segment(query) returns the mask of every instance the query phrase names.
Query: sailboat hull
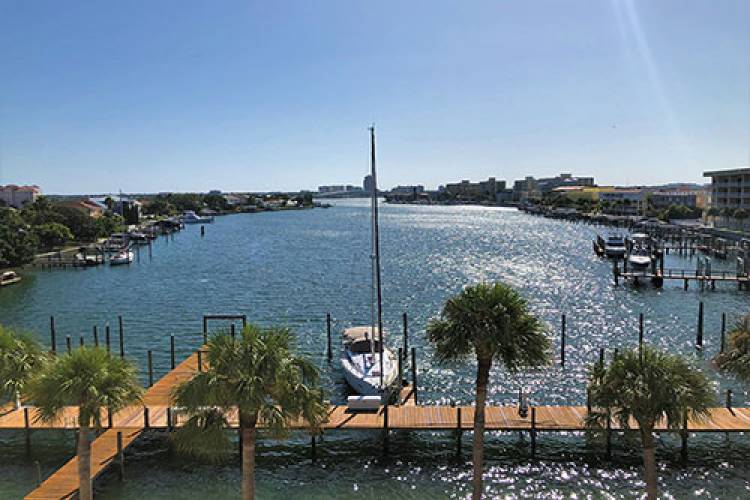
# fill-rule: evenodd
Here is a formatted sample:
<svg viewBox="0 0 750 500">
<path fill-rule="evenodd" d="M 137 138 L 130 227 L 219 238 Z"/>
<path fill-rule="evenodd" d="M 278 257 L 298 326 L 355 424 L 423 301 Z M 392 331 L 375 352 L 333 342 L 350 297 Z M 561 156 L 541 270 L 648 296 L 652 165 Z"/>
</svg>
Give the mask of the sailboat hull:
<svg viewBox="0 0 750 500">
<path fill-rule="evenodd" d="M 352 355 L 344 349 L 341 360 L 343 369 L 344 377 L 348 385 L 358 394 L 368 396 L 382 395 L 384 391 L 381 389 L 379 372 L 362 373 L 357 364 L 352 359 Z M 383 387 L 387 388 L 392 386 L 397 382 L 398 373 L 396 357 L 387 347 L 384 351 L 384 362 Z M 379 368 L 379 359 L 375 359 L 371 366 L 378 370 Z"/>
</svg>

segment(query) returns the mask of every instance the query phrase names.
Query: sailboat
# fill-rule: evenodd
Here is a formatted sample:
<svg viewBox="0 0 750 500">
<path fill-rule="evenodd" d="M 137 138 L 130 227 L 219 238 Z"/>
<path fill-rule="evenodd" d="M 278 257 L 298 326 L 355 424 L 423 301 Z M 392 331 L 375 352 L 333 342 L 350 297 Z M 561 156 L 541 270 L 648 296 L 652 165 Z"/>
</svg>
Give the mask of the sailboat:
<svg viewBox="0 0 750 500">
<path fill-rule="evenodd" d="M 371 325 L 351 327 L 344 330 L 342 338 L 343 349 L 341 355 L 341 362 L 347 383 L 361 396 L 378 396 L 378 401 L 386 396 L 386 389 L 393 385 L 398 375 L 398 364 L 395 354 L 384 345 L 385 332 L 383 328 L 382 313 L 382 292 L 381 283 L 377 188 L 375 144 L 375 134 L 374 127 L 370 127 L 372 192 L 371 199 L 372 265 L 371 310 Z"/>
</svg>

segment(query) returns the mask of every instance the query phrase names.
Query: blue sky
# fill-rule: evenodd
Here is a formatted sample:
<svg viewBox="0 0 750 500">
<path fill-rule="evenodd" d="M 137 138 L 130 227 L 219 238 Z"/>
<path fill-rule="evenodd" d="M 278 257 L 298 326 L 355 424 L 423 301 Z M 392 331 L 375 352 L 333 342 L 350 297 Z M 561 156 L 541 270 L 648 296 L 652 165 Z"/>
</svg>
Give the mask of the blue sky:
<svg viewBox="0 0 750 500">
<path fill-rule="evenodd" d="M 314 188 L 325 183 L 360 183 L 368 167 L 368 124 L 377 123 L 380 186 L 421 182 L 429 187 L 463 179 L 542 177 L 564 171 L 593 176 L 602 184 L 702 181 L 702 171 L 750 164 L 750 2 L 745 0 L 689 1 L 572 0 L 568 1 L 273 1 L 131 1 L 125 2 L 0 0 L 0 183 L 38 183 L 49 193 L 189 191 L 215 189 L 258 190 Z"/>
</svg>

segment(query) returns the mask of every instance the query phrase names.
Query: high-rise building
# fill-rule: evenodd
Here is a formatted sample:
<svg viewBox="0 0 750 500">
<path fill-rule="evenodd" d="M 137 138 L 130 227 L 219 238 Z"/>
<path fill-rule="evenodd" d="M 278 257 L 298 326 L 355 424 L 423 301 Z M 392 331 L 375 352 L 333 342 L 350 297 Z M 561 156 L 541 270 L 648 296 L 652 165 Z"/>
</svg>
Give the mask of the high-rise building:
<svg viewBox="0 0 750 500">
<path fill-rule="evenodd" d="M 363 183 L 363 187 L 364 191 L 368 194 L 372 194 L 374 187 L 374 183 L 372 175 L 366 175 L 364 178 Z"/>
</svg>

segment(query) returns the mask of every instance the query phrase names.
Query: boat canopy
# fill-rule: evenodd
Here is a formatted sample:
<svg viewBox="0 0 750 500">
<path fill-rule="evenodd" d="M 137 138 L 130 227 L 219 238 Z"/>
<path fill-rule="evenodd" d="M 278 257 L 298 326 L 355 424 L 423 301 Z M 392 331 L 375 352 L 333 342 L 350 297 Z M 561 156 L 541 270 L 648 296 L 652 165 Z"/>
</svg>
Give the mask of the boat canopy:
<svg viewBox="0 0 750 500">
<path fill-rule="evenodd" d="M 356 327 L 351 327 L 344 330 L 342 335 L 344 343 L 354 343 L 360 341 L 368 341 L 373 340 L 373 333 L 376 341 L 380 339 L 378 327 L 374 326 L 373 327 L 367 326 L 360 326 Z M 387 330 L 383 330 L 387 333 Z"/>
</svg>

